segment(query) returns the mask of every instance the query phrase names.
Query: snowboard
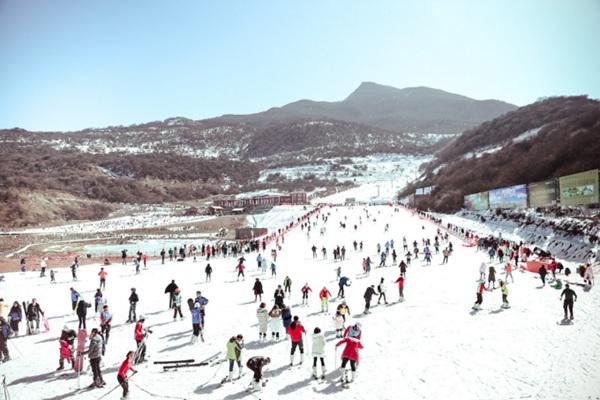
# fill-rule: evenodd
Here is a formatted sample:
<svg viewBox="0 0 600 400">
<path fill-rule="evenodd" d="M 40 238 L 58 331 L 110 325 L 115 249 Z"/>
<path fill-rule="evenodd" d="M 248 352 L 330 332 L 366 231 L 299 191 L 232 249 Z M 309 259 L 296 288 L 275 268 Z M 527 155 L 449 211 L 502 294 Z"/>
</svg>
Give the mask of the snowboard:
<svg viewBox="0 0 600 400">
<path fill-rule="evenodd" d="M 80 372 L 83 371 L 84 360 L 84 356 L 85 346 L 87 338 L 87 332 L 85 329 L 81 329 L 78 331 L 77 338 L 76 355 L 73 367 L 76 372 Z"/>
</svg>

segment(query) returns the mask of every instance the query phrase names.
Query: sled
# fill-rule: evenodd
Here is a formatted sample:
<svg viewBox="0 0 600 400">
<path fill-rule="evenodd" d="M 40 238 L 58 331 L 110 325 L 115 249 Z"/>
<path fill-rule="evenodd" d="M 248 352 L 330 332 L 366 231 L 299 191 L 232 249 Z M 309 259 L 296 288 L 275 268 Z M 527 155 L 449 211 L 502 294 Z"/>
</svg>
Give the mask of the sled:
<svg viewBox="0 0 600 400">
<path fill-rule="evenodd" d="M 76 372 L 80 372 L 83 371 L 84 357 L 85 345 L 87 337 L 87 331 L 84 329 L 80 329 L 77 335 L 77 339 L 76 356 L 74 362 L 73 367 Z"/>
</svg>

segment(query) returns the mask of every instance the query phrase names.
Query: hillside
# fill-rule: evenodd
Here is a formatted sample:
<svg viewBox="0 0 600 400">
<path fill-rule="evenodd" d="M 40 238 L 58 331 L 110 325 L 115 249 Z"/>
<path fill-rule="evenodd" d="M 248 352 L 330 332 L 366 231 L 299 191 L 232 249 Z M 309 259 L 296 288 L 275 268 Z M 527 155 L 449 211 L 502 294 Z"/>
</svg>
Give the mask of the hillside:
<svg viewBox="0 0 600 400">
<path fill-rule="evenodd" d="M 399 89 L 370 82 L 364 82 L 343 101 L 333 102 L 323 102 L 308 100 L 302 100 L 279 107 L 272 108 L 264 112 L 248 115 L 225 115 L 214 120 L 219 121 L 251 123 L 261 125 L 294 119 L 317 119 L 326 118 L 362 124 L 396 132 L 437 133 L 459 133 L 516 108 L 514 105 L 496 100 L 487 100 L 481 101 L 436 89 L 421 87 Z"/>
<path fill-rule="evenodd" d="M 420 207 L 446 212 L 461 209 L 464 195 L 499 187 L 536 181 L 600 167 L 600 102 L 583 96 L 550 98 L 515 110 L 464 133 L 437 153 L 436 159 L 427 165 L 421 179 L 406 188 L 401 195 L 412 194 L 417 187 L 436 185 L 435 195 L 420 201 Z"/>
</svg>

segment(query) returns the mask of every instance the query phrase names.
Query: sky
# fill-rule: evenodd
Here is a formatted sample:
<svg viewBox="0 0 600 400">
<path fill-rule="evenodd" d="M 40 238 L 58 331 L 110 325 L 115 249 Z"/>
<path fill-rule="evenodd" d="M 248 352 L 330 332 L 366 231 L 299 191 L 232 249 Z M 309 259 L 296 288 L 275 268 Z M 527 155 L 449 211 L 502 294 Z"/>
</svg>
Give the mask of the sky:
<svg viewBox="0 0 600 400">
<path fill-rule="evenodd" d="M 453 1 L 449 0 L 334 1 L 200 0 L 157 1 L 117 0 L 0 0 L 0 128 L 18 127 L 39 131 L 68 130 L 149 122 L 177 116 L 199 119 L 231 113 L 240 114 L 257 112 L 304 98 L 334 102 L 345 98 L 365 80 L 398 87 L 428 86 L 480 99 L 494 98 L 522 106 L 545 96 L 586 94 L 600 99 L 600 0 Z"/>
</svg>

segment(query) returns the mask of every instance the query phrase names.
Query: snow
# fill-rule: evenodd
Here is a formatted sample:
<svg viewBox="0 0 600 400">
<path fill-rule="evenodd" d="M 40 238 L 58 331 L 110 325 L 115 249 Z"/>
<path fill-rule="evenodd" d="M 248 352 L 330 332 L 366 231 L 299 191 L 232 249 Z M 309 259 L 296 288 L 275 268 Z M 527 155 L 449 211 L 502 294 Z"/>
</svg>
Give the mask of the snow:
<svg viewBox="0 0 600 400">
<path fill-rule="evenodd" d="M 0 233 L 41 234 L 61 234 L 92 233 L 109 232 L 133 229 L 139 229 L 157 227 L 185 223 L 190 223 L 208 220 L 215 217 L 209 216 L 178 216 L 166 211 L 158 211 L 137 214 L 121 217 L 80 223 L 40 228 L 32 228 L 8 232 L 0 232 Z"/>
<path fill-rule="evenodd" d="M 517 143 L 525 141 L 537 136 L 543 127 L 543 126 L 540 127 L 528 130 L 513 138 L 512 141 L 513 143 Z"/>
<path fill-rule="evenodd" d="M 76 393 L 77 379 L 71 371 L 54 372 L 58 362 L 58 339 L 63 323 L 76 328 L 76 318 L 70 308 L 69 286 L 78 289 L 89 303 L 97 286 L 98 265 L 81 267 L 78 282 L 71 282 L 69 270 L 59 270 L 56 285 L 34 273 L 7 273 L 1 295 L 10 304 L 36 296 L 49 319 L 51 332 L 8 340 L 12 361 L 1 366 L 12 399 L 98 399 L 116 385 L 116 370 L 128 350 L 135 348 L 132 324 L 126 324 L 129 289 L 136 286 L 139 293 L 138 315 L 143 313 L 154 333 L 148 338 L 148 353 L 152 360 L 194 358 L 198 361 L 224 349 L 228 338 L 241 332 L 247 340 L 242 362 L 255 355 L 271 356 L 272 362 L 265 374 L 269 381 L 261 396 L 251 396 L 244 392 L 252 377 L 246 368 L 241 380 L 219 387 L 219 382 L 228 372 L 225 364 L 169 372 L 145 362 L 131 381 L 131 396 L 135 399 L 163 398 L 252 399 L 437 399 L 464 400 L 511 399 L 595 399 L 600 394 L 600 347 L 599 291 L 595 288 L 586 293 L 576 286 L 575 323 L 571 326 L 557 325 L 563 314 L 558 291 L 548 287 L 541 289 L 535 274 L 515 273 L 515 283 L 509 285 L 510 310 L 502 310 L 499 290 L 484 293 L 483 311 L 471 313 L 479 264 L 488 257 L 454 239 L 455 251 L 446 267 L 439 265 L 440 256 L 435 255 L 432 267 L 416 261 L 408 268 L 404 302 L 372 307 L 372 315 L 362 316 L 364 289 L 385 277 L 389 302 L 398 299 L 393 281 L 399 276 L 397 267 L 374 268 L 369 278 L 361 278 L 361 259 L 367 255 L 376 258 L 375 244 L 393 238 L 398 249 L 404 234 L 410 242 L 434 235 L 435 226 L 402 210 L 394 214 L 390 206 L 370 206 L 369 211 L 378 221 L 367 220 L 361 207 L 332 209 L 325 236 L 317 235 L 322 223 L 313 229 L 310 240 L 299 227 L 287 234 L 277 261 L 277 280 L 258 274 L 252 254 L 248 257 L 246 282 L 235 282 L 234 258 L 209 260 L 214 269 L 213 283 L 204 283 L 202 262 L 178 262 L 162 266 L 155 260 L 139 275 L 135 275 L 132 266 L 109 265 L 105 295 L 114 315 L 114 325 L 102 364 L 106 388 Z M 329 378 L 322 384 L 310 380 L 312 360 L 308 353 L 303 367 L 289 369 L 289 341 L 259 343 L 251 285 L 256 277 L 262 278 L 268 305 L 272 304 L 272 292 L 287 274 L 292 278 L 292 313 L 299 316 L 309 334 L 318 325 L 326 334 L 326 362 Z M 344 273 L 354 281 L 347 291 L 347 301 L 351 311 L 350 322 L 361 321 L 363 329 L 361 359 L 355 384 L 343 390 L 337 382 L 339 360 L 335 356 L 331 316 L 319 314 L 318 290 L 325 285 L 336 294 L 335 269 L 339 265 L 331 260 L 313 260 L 309 250 L 313 243 L 326 246 L 330 254 L 333 245 L 346 245 L 348 259 L 340 263 Z M 185 308 L 185 320 L 174 322 L 163 289 L 174 278 L 186 299 L 199 290 L 210 300 L 206 313 L 206 342 L 190 345 L 191 317 Z M 307 281 L 312 289 L 308 307 L 300 307 L 300 287 Z M 356 239 L 365 243 L 364 253 L 353 252 L 351 242 Z M 82 388 L 92 382 L 89 369 L 81 377 Z M 359 230 L 338 228 L 345 215 L 349 227 L 356 223 Z M 104 398 L 108 400 L 120 398 L 119 388 Z M 99 324 L 95 318 L 88 320 L 88 329 Z M 305 348 L 310 352 L 310 335 L 306 335 Z M 384 233 L 383 224 L 390 223 L 390 232 Z"/>
</svg>

